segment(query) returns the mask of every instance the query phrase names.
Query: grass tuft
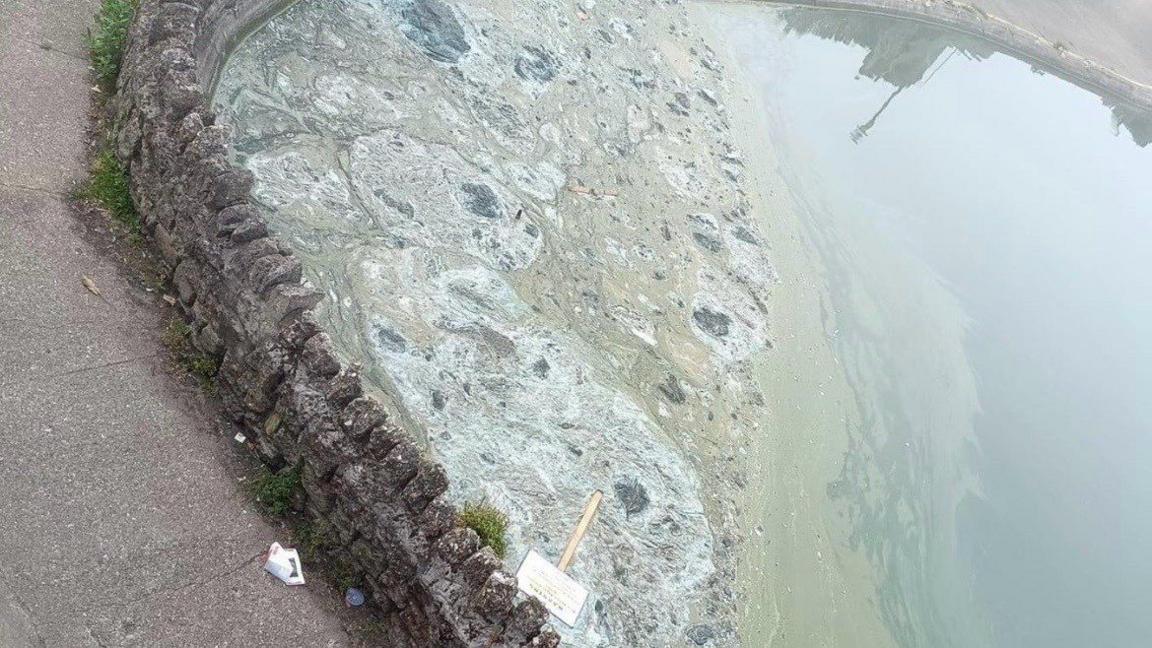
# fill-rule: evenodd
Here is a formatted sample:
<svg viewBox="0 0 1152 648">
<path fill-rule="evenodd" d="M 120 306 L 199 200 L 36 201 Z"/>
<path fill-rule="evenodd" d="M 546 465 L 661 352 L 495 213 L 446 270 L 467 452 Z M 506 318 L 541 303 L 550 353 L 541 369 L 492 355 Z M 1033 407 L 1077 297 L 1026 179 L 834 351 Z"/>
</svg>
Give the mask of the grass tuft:
<svg viewBox="0 0 1152 648">
<path fill-rule="evenodd" d="M 92 163 L 88 182 L 79 192 L 79 197 L 103 207 L 115 221 L 125 226 L 135 236 L 139 235 L 141 228 L 140 219 L 130 192 L 128 175 L 120 164 L 111 148 L 106 148 L 95 157 Z"/>
<path fill-rule="evenodd" d="M 260 506 L 267 514 L 275 516 L 284 516 L 292 510 L 294 495 L 301 486 L 301 471 L 298 466 L 283 469 L 275 474 L 266 468 L 262 468 L 261 474 L 250 482 L 251 491 Z"/>
<path fill-rule="evenodd" d="M 213 358 L 199 351 L 193 344 L 191 339 L 193 332 L 191 327 L 179 316 L 172 316 L 162 336 L 162 341 L 171 352 L 177 366 L 196 379 L 204 390 L 210 393 L 214 392 L 216 385 L 215 378 L 219 369 L 219 363 Z"/>
<path fill-rule="evenodd" d="M 102 0 L 94 30 L 89 33 L 87 43 L 89 48 L 92 66 L 100 86 L 109 94 L 114 91 L 119 74 L 127 36 L 136 10 L 137 0 Z"/>
<path fill-rule="evenodd" d="M 507 550 L 506 533 L 509 523 L 507 515 L 502 511 L 485 501 L 477 503 L 466 503 L 459 514 L 460 523 L 465 527 L 472 529 L 477 533 L 483 546 L 490 547 L 498 557 L 504 558 Z"/>
</svg>

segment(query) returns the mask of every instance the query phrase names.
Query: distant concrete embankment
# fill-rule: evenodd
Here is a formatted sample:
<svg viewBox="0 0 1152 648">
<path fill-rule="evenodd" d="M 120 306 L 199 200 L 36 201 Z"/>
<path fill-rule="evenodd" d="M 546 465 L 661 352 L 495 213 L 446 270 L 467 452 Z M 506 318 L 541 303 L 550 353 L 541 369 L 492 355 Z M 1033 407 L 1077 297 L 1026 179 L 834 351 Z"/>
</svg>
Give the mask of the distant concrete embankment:
<svg viewBox="0 0 1152 648">
<path fill-rule="evenodd" d="M 912 0 L 790 0 L 779 4 L 806 7 L 863 12 L 922 22 L 947 28 L 988 40 L 1007 53 L 1028 61 L 1040 69 L 1070 81 L 1100 95 L 1110 104 L 1124 104 L 1140 110 L 1152 111 L 1152 87 L 1095 61 L 1059 42 L 1054 42 L 1035 32 L 985 11 L 971 4 L 951 1 L 927 2 Z"/>
</svg>

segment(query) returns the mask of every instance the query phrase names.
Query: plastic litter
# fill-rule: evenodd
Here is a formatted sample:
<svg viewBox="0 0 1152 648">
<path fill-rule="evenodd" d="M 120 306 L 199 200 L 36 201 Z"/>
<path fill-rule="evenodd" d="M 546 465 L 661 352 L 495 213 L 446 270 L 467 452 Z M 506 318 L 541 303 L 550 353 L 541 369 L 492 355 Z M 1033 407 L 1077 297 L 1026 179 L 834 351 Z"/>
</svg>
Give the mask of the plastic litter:
<svg viewBox="0 0 1152 648">
<path fill-rule="evenodd" d="M 265 570 L 275 576 L 288 585 L 303 585 L 305 581 L 297 550 L 284 548 L 278 543 L 274 542 L 269 549 L 264 566 Z"/>
<path fill-rule="evenodd" d="M 358 607 L 364 604 L 365 600 L 365 595 L 360 589 L 353 587 L 346 589 L 345 598 L 346 604 L 350 607 Z"/>
</svg>

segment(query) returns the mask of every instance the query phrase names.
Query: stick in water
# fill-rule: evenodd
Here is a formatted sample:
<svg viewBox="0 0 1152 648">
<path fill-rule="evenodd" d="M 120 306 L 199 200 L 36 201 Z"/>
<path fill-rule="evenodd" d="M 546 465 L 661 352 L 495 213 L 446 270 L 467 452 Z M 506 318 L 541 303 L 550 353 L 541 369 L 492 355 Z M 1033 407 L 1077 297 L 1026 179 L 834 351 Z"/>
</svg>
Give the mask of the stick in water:
<svg viewBox="0 0 1152 648">
<path fill-rule="evenodd" d="M 569 540 L 562 556 L 558 564 L 558 569 L 562 572 L 566 572 L 573 560 L 579 544 L 583 538 L 595 515 L 603 498 L 603 493 L 598 489 L 592 495 L 586 507 L 579 523 Z"/>
</svg>

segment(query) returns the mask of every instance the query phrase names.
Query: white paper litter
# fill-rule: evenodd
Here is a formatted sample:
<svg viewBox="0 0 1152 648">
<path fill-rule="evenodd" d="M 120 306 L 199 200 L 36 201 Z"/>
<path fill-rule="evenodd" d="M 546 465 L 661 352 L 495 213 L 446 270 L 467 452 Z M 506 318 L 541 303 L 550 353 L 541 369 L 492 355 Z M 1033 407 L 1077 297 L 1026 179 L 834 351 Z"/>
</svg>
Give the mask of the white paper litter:
<svg viewBox="0 0 1152 648">
<path fill-rule="evenodd" d="M 269 549 L 264 569 L 289 585 L 303 585 L 305 581 L 297 550 L 284 548 L 278 543 L 274 542 Z"/>
</svg>

